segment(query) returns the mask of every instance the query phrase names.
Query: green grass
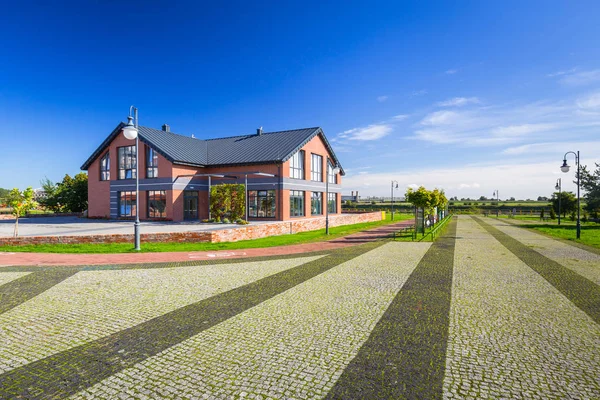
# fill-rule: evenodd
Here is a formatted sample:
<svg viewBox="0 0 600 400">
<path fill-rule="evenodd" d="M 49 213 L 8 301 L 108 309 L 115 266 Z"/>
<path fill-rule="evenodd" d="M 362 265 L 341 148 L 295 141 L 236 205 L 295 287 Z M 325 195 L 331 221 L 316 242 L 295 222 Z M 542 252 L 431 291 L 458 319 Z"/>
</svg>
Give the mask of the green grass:
<svg viewBox="0 0 600 400">
<path fill-rule="evenodd" d="M 381 221 L 371 222 L 334 227 L 330 227 L 330 235 L 325 235 L 325 229 L 298 233 L 291 235 L 284 235 L 244 241 L 219 243 L 181 243 L 170 242 L 146 243 L 142 241 L 142 252 L 180 252 L 226 250 L 236 250 L 252 248 L 262 248 L 318 242 L 337 238 L 392 223 L 390 214 L 387 214 L 386 219 Z M 117 253 L 135 253 L 131 243 L 89 244 L 42 244 L 18 246 L 0 246 L 0 252 L 25 252 L 48 253 L 81 253 L 94 254 Z M 413 214 L 403 214 L 395 213 L 395 222 L 414 218 Z"/>
<path fill-rule="evenodd" d="M 548 224 L 526 224 L 520 225 L 523 227 L 536 230 L 550 236 L 583 244 L 600 249 L 600 225 L 595 224 L 591 225 L 582 225 L 581 230 L 581 237 L 578 241 L 576 238 L 576 227 L 574 223 L 573 224 L 563 225 L 561 220 L 561 226 Z"/>
</svg>

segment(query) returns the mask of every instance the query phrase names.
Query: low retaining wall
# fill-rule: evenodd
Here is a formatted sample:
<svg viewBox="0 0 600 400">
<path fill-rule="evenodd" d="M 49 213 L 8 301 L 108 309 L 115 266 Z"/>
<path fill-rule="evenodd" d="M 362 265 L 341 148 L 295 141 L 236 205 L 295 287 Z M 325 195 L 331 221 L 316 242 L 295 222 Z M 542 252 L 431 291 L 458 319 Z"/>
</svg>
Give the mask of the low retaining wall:
<svg viewBox="0 0 600 400">
<path fill-rule="evenodd" d="M 266 224 L 241 226 L 233 228 L 209 231 L 160 233 L 141 233 L 140 238 L 141 242 L 181 242 L 185 243 L 206 242 L 218 243 L 223 242 L 231 242 L 254 239 L 321 229 L 325 228 L 325 218 L 305 218 L 296 220 L 276 222 Z M 134 239 L 134 234 L 114 234 L 112 235 L 63 236 L 38 236 L 13 238 L 9 237 L 0 237 L 0 246 L 13 245 L 45 244 L 114 243 L 132 243 Z M 378 221 L 383 220 L 383 214 L 379 212 L 333 215 L 328 218 L 330 227 L 360 223 Z"/>
</svg>

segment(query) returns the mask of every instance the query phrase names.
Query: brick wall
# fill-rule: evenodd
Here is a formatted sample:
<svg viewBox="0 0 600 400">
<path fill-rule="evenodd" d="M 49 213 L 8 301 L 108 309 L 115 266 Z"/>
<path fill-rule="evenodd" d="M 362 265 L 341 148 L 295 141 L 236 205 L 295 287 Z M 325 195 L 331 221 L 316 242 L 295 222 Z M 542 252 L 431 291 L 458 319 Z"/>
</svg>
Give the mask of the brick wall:
<svg viewBox="0 0 600 400">
<path fill-rule="evenodd" d="M 297 233 L 325 228 L 325 217 L 321 218 L 309 218 L 256 225 L 240 226 L 229 229 L 195 232 L 155 233 L 141 234 L 141 242 L 183 242 L 187 243 L 202 242 L 210 242 L 214 243 L 256 239 L 271 236 Z M 54 244 L 63 243 L 67 244 L 84 243 L 132 243 L 134 238 L 132 234 L 117 234 L 113 235 L 65 236 L 43 236 L 14 238 L 10 237 L 0 237 L 0 245 Z M 332 215 L 329 217 L 330 227 L 367 222 L 378 221 L 382 219 L 382 212 L 373 212 L 369 213 Z"/>
</svg>

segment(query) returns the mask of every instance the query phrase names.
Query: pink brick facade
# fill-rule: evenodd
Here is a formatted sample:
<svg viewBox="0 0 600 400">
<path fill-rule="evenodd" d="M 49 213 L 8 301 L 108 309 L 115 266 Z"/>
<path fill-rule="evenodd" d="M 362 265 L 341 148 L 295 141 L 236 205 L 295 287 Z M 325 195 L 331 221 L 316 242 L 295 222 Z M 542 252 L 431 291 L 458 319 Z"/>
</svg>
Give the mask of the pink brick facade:
<svg viewBox="0 0 600 400">
<path fill-rule="evenodd" d="M 275 175 L 275 177 L 248 176 L 248 190 L 273 190 L 275 194 L 275 215 L 269 218 L 249 217 L 249 221 L 256 220 L 283 221 L 302 219 L 318 219 L 324 216 L 327 161 L 333 158 L 320 134 L 316 135 L 300 148 L 304 153 L 304 179 L 290 179 L 290 161 L 276 163 L 214 167 L 196 167 L 177 164 L 158 154 L 158 176 L 151 178 L 146 177 L 146 150 L 149 146 L 140 140 L 139 147 L 139 166 L 138 170 L 140 183 L 139 215 L 141 220 L 161 219 L 176 221 L 208 219 L 208 177 L 189 177 L 195 174 L 220 174 L 236 176 L 236 179 L 226 179 L 212 178 L 211 185 L 222 183 L 244 183 L 244 173 L 259 172 Z M 118 179 L 119 168 L 118 148 L 135 145 L 135 140 L 128 140 L 119 132 L 88 166 L 88 217 L 93 218 L 117 219 L 122 217 L 121 192 L 135 193 L 135 179 Z M 164 191 L 166 196 L 165 213 L 163 218 L 151 218 L 148 214 L 148 195 L 150 191 Z M 304 215 L 300 217 L 290 217 L 290 190 L 300 191 L 304 193 Z M 338 173 L 334 184 L 329 184 L 329 193 L 335 193 L 336 203 L 334 215 L 341 211 L 341 174 Z M 311 180 L 311 157 L 313 153 L 322 157 L 321 174 L 320 180 Z M 314 191 L 322 193 L 322 213 L 311 216 L 311 196 Z M 100 161 L 108 152 L 110 160 L 110 180 L 101 180 Z M 197 196 L 197 200 L 186 201 L 186 196 Z M 196 213 L 189 211 L 195 207 Z"/>
<path fill-rule="evenodd" d="M 237 226 L 227 229 L 209 231 L 165 233 L 141 233 L 141 242 L 175 242 L 190 243 L 207 242 L 214 243 L 256 239 L 271 236 L 290 234 L 325 228 L 325 218 L 307 218 L 245 226 Z M 131 243 L 133 239 L 133 234 L 116 234 L 114 235 L 72 236 L 47 236 L 25 237 L 0 237 L 0 246 L 14 246 L 34 244 L 52 244 L 63 243 L 67 244 L 88 243 Z M 383 216 L 381 212 L 334 215 L 330 216 L 330 226 L 335 226 L 382 220 Z"/>
</svg>

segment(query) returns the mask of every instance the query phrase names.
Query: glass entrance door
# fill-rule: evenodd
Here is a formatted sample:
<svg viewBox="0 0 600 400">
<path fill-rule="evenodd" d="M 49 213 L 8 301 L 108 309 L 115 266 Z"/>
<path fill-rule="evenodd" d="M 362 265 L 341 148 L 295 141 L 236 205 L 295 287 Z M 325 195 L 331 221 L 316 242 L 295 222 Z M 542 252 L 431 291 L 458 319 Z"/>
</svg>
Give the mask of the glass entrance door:
<svg viewBox="0 0 600 400">
<path fill-rule="evenodd" d="M 198 220 L 198 191 L 184 191 L 184 220 Z"/>
</svg>

